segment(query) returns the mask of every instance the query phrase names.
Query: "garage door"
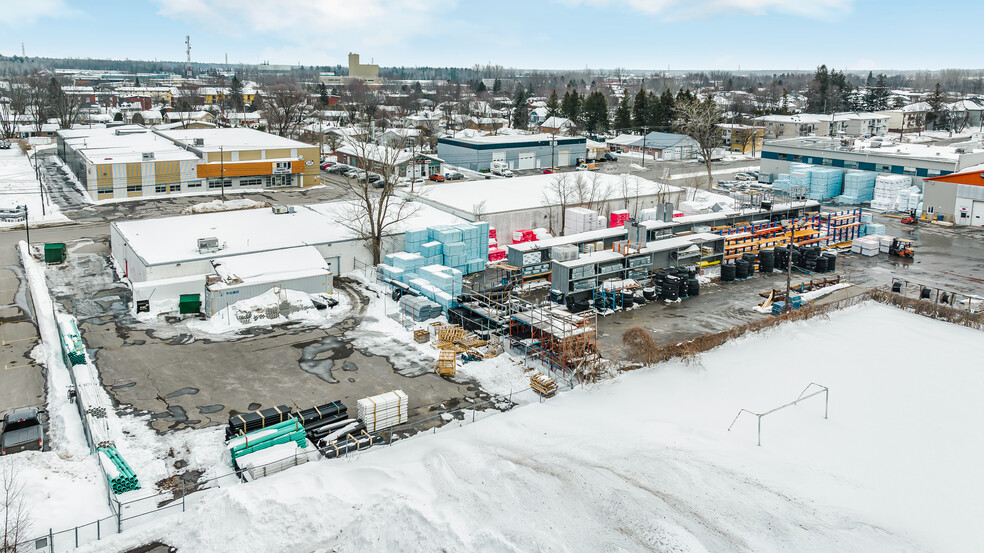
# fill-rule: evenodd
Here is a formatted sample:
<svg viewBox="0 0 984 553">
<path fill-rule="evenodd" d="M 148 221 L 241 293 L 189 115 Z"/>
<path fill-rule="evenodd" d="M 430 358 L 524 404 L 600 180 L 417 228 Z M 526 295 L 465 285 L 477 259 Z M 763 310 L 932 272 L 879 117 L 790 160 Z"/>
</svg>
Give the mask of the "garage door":
<svg viewBox="0 0 984 553">
<path fill-rule="evenodd" d="M 564 150 L 558 150 L 557 165 L 559 167 L 564 167 L 570 165 L 570 152 L 569 148 Z"/>
<path fill-rule="evenodd" d="M 500 152 L 493 152 L 492 155 L 491 160 L 494 161 L 502 161 L 504 162 L 506 158 L 506 152 L 502 151 Z"/>
<path fill-rule="evenodd" d="M 974 201 L 973 206 L 971 218 L 971 225 L 979 227 L 984 226 L 984 201 Z"/>
<path fill-rule="evenodd" d="M 536 166 L 536 159 L 535 152 L 520 152 L 518 155 L 518 160 L 517 169 L 534 169 Z"/>
</svg>

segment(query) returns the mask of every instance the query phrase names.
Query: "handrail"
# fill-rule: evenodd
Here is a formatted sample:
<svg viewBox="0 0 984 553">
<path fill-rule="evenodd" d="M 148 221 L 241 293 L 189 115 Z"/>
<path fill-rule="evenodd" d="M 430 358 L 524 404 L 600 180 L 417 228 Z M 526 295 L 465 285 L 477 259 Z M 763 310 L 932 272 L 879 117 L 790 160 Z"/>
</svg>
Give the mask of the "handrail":
<svg viewBox="0 0 984 553">
<path fill-rule="evenodd" d="M 757 445 L 761 447 L 761 422 L 763 417 L 790 406 L 795 405 L 802 401 L 820 394 L 825 394 L 825 406 L 824 419 L 828 419 L 829 395 L 829 388 L 812 381 L 799 395 L 796 400 L 764 412 L 760 413 L 756 413 L 743 408 L 739 410 L 736 416 L 726 431 L 730 431 L 739 418 L 742 413 L 747 413 L 756 417 L 758 422 L 758 438 Z M 807 395 L 803 395 L 813 387 L 818 387 L 820 389 Z"/>
</svg>

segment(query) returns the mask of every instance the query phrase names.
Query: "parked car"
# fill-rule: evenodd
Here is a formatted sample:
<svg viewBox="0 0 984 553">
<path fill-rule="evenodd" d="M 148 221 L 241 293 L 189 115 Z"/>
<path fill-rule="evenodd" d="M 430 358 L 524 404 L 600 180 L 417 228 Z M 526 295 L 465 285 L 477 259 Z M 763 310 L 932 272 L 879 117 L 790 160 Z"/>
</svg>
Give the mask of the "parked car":
<svg viewBox="0 0 984 553">
<path fill-rule="evenodd" d="M 322 170 L 327 170 L 332 167 L 336 165 L 338 163 L 331 161 L 326 161 L 321 163 L 321 166 L 320 166 Z"/>
<path fill-rule="evenodd" d="M 446 178 L 442 175 L 435 173 L 433 173 L 428 176 L 429 181 L 430 180 L 436 182 L 444 182 Z"/>
<path fill-rule="evenodd" d="M 616 161 L 618 160 L 617 156 L 616 156 L 609 152 L 606 152 L 602 158 L 606 161 Z"/>
<path fill-rule="evenodd" d="M 11 144 L 9 140 L 7 139 L 0 139 L 0 149 L 9 149 L 11 148 Z"/>
<path fill-rule="evenodd" d="M 44 431 L 41 419 L 41 410 L 35 407 L 18 409 L 4 416 L 2 435 L 0 435 L 0 454 L 6 455 L 28 450 L 44 450 Z"/>
<path fill-rule="evenodd" d="M 455 171 L 450 171 L 444 174 L 447 180 L 460 180 L 464 179 L 464 175 L 462 173 Z"/>
<path fill-rule="evenodd" d="M 737 173 L 735 176 L 735 180 L 742 181 L 753 181 L 757 180 L 757 176 L 749 173 Z"/>
</svg>

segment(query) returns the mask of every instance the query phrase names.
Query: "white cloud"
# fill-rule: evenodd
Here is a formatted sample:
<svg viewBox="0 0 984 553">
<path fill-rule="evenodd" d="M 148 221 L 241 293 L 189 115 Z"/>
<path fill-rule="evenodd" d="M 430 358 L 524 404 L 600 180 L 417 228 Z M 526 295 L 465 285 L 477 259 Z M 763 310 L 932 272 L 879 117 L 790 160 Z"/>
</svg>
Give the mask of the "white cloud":
<svg viewBox="0 0 984 553">
<path fill-rule="evenodd" d="M 711 16 L 740 14 L 747 15 L 766 15 L 772 13 L 781 13 L 812 18 L 831 18 L 851 8 L 854 0 L 620 0 L 616 2 L 612 0 L 556 0 L 562 3 L 575 6 L 605 7 L 622 5 L 649 15 L 658 16 L 673 20 L 706 18 Z"/>
<path fill-rule="evenodd" d="M 2 3 L 2 17 L 0 17 L 0 26 L 19 27 L 30 25 L 43 18 L 61 18 L 80 15 L 78 11 L 67 6 L 63 0 L 32 0 L 28 1 L 10 0 Z"/>
</svg>

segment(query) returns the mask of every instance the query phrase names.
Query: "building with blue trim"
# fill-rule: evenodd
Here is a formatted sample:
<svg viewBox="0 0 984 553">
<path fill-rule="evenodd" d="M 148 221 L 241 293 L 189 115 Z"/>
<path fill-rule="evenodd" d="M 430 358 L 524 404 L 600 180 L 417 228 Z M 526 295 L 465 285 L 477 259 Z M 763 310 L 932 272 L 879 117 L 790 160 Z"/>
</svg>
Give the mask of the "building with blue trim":
<svg viewBox="0 0 984 553">
<path fill-rule="evenodd" d="M 478 171 L 489 170 L 493 161 L 506 162 L 510 170 L 518 170 L 572 166 L 586 159 L 586 138 L 581 136 L 569 137 L 555 136 L 548 134 L 533 134 L 531 135 L 502 135 L 467 138 L 456 138 L 444 137 L 438 139 L 438 156 L 448 164 Z"/>
<path fill-rule="evenodd" d="M 767 140 L 763 146 L 761 158 L 761 173 L 776 175 L 790 172 L 790 163 L 802 163 L 843 169 L 868 171 L 885 174 L 912 175 L 914 183 L 919 184 L 923 178 L 936 177 L 960 171 L 966 168 L 984 163 L 984 149 L 892 143 L 886 140 L 857 141 L 818 137 L 799 137 L 779 140 Z"/>
</svg>

